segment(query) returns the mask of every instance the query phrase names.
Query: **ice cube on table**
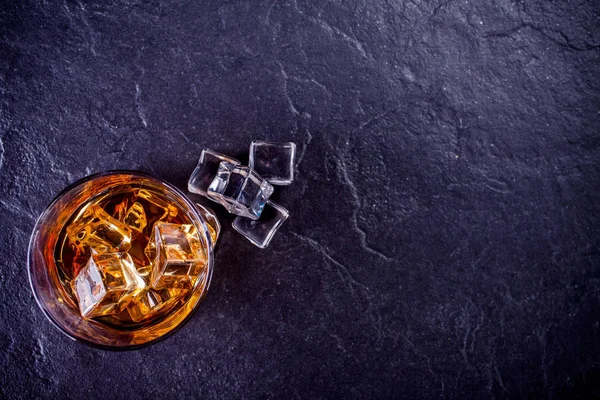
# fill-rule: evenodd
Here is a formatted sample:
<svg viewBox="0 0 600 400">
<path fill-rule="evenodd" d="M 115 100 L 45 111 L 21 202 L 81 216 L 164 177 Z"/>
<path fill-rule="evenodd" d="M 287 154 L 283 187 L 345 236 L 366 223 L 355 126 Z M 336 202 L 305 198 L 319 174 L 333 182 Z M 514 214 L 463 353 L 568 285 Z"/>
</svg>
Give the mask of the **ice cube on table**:
<svg viewBox="0 0 600 400">
<path fill-rule="evenodd" d="M 131 243 L 131 229 L 123 223 L 112 217 L 99 206 L 95 204 L 90 204 L 82 209 L 75 219 L 66 229 L 70 243 L 77 248 L 85 248 L 87 245 L 97 253 L 127 251 L 130 247 Z"/>
<path fill-rule="evenodd" d="M 192 287 L 206 265 L 207 257 L 195 227 L 189 224 L 174 224 L 160 221 L 154 224 L 153 233 L 145 250 L 146 255 L 152 262 L 151 282 L 153 287 L 157 289 L 170 288 L 188 289 Z"/>
<path fill-rule="evenodd" d="M 91 318 L 119 313 L 127 306 L 133 297 L 145 287 L 145 283 L 136 270 L 132 260 L 128 253 L 122 252 L 111 253 L 93 254 L 86 265 L 72 282 L 71 286 L 76 297 L 81 315 L 86 318 Z"/>
<path fill-rule="evenodd" d="M 155 317 L 158 314 L 175 304 L 181 298 L 185 291 L 176 289 L 172 290 L 166 289 L 162 289 L 146 288 L 138 294 L 127 308 L 127 311 L 129 315 L 134 322 L 138 322 Z"/>
<path fill-rule="evenodd" d="M 220 164 L 216 175 L 209 187 L 207 193 L 208 197 L 221 204 L 231 213 L 253 219 L 259 219 L 266 202 L 272 194 L 274 190 L 272 186 L 253 170 L 251 168 L 237 165 L 225 161 Z"/>
<path fill-rule="evenodd" d="M 291 184 L 294 178 L 294 162 L 296 149 L 296 145 L 292 142 L 281 142 L 253 141 L 250 146 L 249 163 L 249 167 L 253 169 L 272 185 L 287 185 Z"/>
<path fill-rule="evenodd" d="M 188 191 L 197 194 L 205 196 L 207 195 L 207 189 L 217 173 L 219 165 L 223 160 L 235 165 L 240 165 L 239 161 L 233 158 L 205 148 L 201 153 L 198 164 L 192 173 L 188 181 Z"/>
<path fill-rule="evenodd" d="M 198 203 L 196 203 L 199 212 L 206 222 L 212 242 L 213 248 L 219 236 L 221 230 L 221 226 L 214 212 L 210 208 L 205 207 Z"/>
<path fill-rule="evenodd" d="M 123 219 L 124 223 L 131 228 L 141 233 L 147 224 L 147 220 L 144 208 L 139 202 L 135 202 L 129 208 L 126 213 Z"/>
<path fill-rule="evenodd" d="M 276 232 L 289 216 L 289 212 L 283 207 L 269 200 L 263 210 L 261 217 L 257 220 L 253 220 L 239 216 L 235 218 L 232 225 L 234 229 L 245 237 L 245 238 L 258 247 L 262 248 L 266 248 L 274 236 Z"/>
</svg>

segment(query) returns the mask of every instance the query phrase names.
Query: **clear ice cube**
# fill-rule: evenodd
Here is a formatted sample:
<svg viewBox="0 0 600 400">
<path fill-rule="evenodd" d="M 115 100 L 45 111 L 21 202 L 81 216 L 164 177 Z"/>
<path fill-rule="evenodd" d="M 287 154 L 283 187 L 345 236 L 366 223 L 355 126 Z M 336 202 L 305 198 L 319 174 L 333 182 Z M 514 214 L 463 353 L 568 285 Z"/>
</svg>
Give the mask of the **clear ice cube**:
<svg viewBox="0 0 600 400">
<path fill-rule="evenodd" d="M 237 165 L 224 161 L 219 166 L 217 174 L 208 189 L 207 193 L 210 198 L 221 204 L 231 213 L 253 219 L 258 219 L 261 215 L 263 209 L 266 202 L 273 193 L 273 186 L 266 181 L 251 168 Z"/>
<path fill-rule="evenodd" d="M 188 183 L 188 191 L 205 196 L 207 195 L 207 189 L 217 173 L 219 165 L 223 160 L 235 165 L 240 165 L 239 161 L 233 158 L 216 152 L 209 149 L 204 149 L 201 154 L 197 165 L 190 177 Z"/>
<path fill-rule="evenodd" d="M 294 178 L 294 161 L 296 149 L 296 145 L 292 142 L 281 142 L 253 141 L 250 146 L 249 163 L 249 167 L 253 169 L 272 185 L 287 185 L 291 184 Z"/>
<path fill-rule="evenodd" d="M 111 253 L 93 254 L 86 265 L 72 282 L 72 289 L 77 299 L 80 312 L 83 317 L 90 318 L 119 313 L 127 306 L 133 297 L 145 287 L 145 283 L 136 270 L 132 260 L 128 253 L 123 252 Z"/>
<path fill-rule="evenodd" d="M 269 200 L 265 206 L 261 216 L 259 220 L 253 220 L 239 216 L 235 218 L 232 225 L 234 229 L 245 237 L 245 238 L 258 247 L 263 248 L 267 247 L 279 228 L 289 216 L 289 212 L 283 207 Z"/>
<path fill-rule="evenodd" d="M 155 223 L 153 233 L 145 250 L 146 255 L 152 262 L 151 282 L 153 287 L 157 289 L 169 288 L 190 289 L 203 270 L 207 260 L 205 252 L 195 227 L 189 224 L 173 224 L 160 221 Z"/>
<path fill-rule="evenodd" d="M 127 251 L 131 245 L 131 229 L 123 223 L 112 217 L 99 206 L 95 204 L 90 204 L 83 209 L 72 223 L 66 229 L 70 243 L 76 248 L 80 249 L 88 246 L 97 253 Z"/>
<path fill-rule="evenodd" d="M 127 309 L 128 314 L 134 322 L 138 322 L 152 318 L 161 312 L 175 304 L 182 296 L 185 292 L 184 290 L 176 289 L 162 289 L 146 288 L 137 295 L 134 300 Z"/>
</svg>

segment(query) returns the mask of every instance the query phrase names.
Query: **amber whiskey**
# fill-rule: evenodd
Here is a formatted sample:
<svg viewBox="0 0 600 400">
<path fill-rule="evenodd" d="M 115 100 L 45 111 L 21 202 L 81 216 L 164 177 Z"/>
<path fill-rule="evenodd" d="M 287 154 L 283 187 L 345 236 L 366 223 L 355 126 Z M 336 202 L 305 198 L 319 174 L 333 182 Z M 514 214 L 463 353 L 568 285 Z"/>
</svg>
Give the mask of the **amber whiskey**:
<svg viewBox="0 0 600 400">
<path fill-rule="evenodd" d="M 200 239 L 196 227 L 189 218 L 188 214 L 161 192 L 128 184 L 96 196 L 92 196 L 74 212 L 59 234 L 55 251 L 55 257 L 60 283 L 76 305 L 82 317 L 119 329 L 136 329 L 155 322 L 185 302 L 206 265 L 207 260 L 205 244 Z"/>
</svg>

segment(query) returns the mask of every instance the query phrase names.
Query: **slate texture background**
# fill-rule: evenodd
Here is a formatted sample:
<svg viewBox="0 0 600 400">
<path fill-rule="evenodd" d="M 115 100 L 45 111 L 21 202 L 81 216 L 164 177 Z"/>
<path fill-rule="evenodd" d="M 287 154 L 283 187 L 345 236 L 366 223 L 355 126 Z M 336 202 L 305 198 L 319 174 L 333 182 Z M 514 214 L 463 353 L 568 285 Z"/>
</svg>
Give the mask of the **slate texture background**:
<svg viewBox="0 0 600 400">
<path fill-rule="evenodd" d="M 321 398 L 568 398 L 600 396 L 600 234 L 600 4 L 594 1 L 498 0 L 211 1 L 4 1 L 0 5 L 0 396 L 4 398 Z M 143 350 L 120 353 L 101 351 L 68 340 L 45 320 L 28 287 L 25 257 L 29 236 L 37 216 L 64 186 L 93 172 L 121 168 L 147 171 L 183 188 L 203 147 L 246 158 L 251 139 L 294 140 L 300 149 L 297 182 L 279 191 L 278 200 L 293 214 L 267 251 L 256 249 L 230 229 L 231 218 L 219 209 L 225 227 L 219 246 L 212 289 L 193 320 L 168 340 Z"/>
</svg>

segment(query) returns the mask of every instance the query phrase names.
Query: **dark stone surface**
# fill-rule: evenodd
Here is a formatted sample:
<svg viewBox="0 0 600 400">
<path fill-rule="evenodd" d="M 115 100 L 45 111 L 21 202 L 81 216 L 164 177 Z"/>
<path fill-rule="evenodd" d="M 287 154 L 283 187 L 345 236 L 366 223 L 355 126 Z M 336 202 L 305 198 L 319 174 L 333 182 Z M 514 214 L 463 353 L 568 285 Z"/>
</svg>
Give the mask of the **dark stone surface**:
<svg viewBox="0 0 600 400">
<path fill-rule="evenodd" d="M 600 396 L 600 361 L 600 4 L 595 1 L 500 0 L 490 1 L 193 1 L 5 1 L 0 7 L 0 397 L 13 398 L 322 398 L 524 398 Z M 68 184 L 91 173 L 120 168 L 148 171 L 183 188 L 204 146 L 245 158 L 251 139 L 295 140 L 300 150 L 297 181 L 276 196 L 292 215 L 267 251 L 253 247 L 230 228 L 231 217 L 218 209 L 224 226 L 211 291 L 193 320 L 168 340 L 138 351 L 119 353 L 96 350 L 69 340 L 44 319 L 27 284 L 26 247 L 36 218 L 55 195 Z"/>
</svg>

